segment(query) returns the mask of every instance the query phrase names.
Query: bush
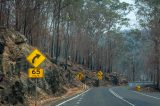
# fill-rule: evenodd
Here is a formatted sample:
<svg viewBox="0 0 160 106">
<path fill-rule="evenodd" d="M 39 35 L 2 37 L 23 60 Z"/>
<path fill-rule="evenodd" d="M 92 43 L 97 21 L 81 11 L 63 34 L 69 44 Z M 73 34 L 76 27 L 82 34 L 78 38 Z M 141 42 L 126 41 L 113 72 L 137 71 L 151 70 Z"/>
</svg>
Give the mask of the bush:
<svg viewBox="0 0 160 106">
<path fill-rule="evenodd" d="M 46 80 L 51 89 L 53 94 L 55 94 L 58 90 L 60 88 L 59 84 L 59 80 L 57 79 L 58 75 L 56 71 L 51 71 L 53 72 L 48 72 L 45 77 Z"/>
<path fill-rule="evenodd" d="M 20 82 L 16 81 L 14 85 L 12 85 L 9 93 L 7 95 L 7 92 L 3 98 L 4 101 L 8 104 L 10 104 L 15 105 L 19 103 L 24 104 L 24 97 L 23 84 Z"/>
</svg>

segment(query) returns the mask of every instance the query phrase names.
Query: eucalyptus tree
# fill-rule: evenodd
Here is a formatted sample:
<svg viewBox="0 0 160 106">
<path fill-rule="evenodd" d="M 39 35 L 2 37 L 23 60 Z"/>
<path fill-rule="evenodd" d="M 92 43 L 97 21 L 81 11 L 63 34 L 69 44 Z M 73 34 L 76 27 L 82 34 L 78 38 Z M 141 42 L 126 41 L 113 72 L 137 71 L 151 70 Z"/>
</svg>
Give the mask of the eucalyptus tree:
<svg viewBox="0 0 160 106">
<path fill-rule="evenodd" d="M 0 16 L 0 23 L 4 25 L 10 26 L 10 28 L 14 29 L 21 32 L 27 37 L 30 44 L 39 48 L 45 51 L 53 58 L 55 58 L 55 63 L 58 63 L 58 58 L 65 58 L 67 63 L 67 58 L 70 56 L 73 61 L 82 64 L 86 65 L 89 69 L 97 69 L 99 66 L 106 70 L 109 67 L 111 71 L 112 65 L 112 60 L 116 58 L 114 55 L 119 49 L 116 48 L 120 47 L 117 42 L 122 42 L 116 39 L 115 35 L 120 36 L 119 32 L 122 25 L 126 25 L 128 20 L 124 16 L 129 13 L 131 9 L 130 5 L 126 3 L 122 3 L 118 0 L 14 0 L 16 1 L 8 0 L 10 1 L 4 0 L 6 2 L 0 3 L 1 7 L 0 14 L 6 14 Z M 8 21 L 3 22 L 6 18 Z M 6 12 L 6 11 L 8 11 L 8 16 Z"/>
<path fill-rule="evenodd" d="M 75 23 L 76 27 L 75 28 L 79 31 L 77 32 L 82 32 L 89 41 L 88 44 L 85 45 L 85 47 L 79 47 L 83 50 L 79 50 L 81 49 L 77 48 L 76 52 L 83 51 L 85 51 L 85 53 L 78 54 L 81 55 L 85 55 L 85 60 L 88 64 L 87 66 L 92 69 L 96 64 L 95 64 L 97 60 L 96 58 L 98 54 L 95 53 L 102 52 L 102 54 L 106 54 L 106 52 L 102 51 L 97 51 L 100 46 L 99 45 L 102 40 L 103 36 L 106 36 L 106 38 L 109 34 L 109 31 L 112 30 L 118 31 L 117 24 L 122 25 L 126 24 L 127 23 L 127 19 L 123 17 L 124 15 L 128 13 L 129 10 L 127 9 L 130 9 L 128 4 L 126 3 L 120 3 L 119 1 L 115 0 L 109 1 L 111 0 L 101 0 L 97 1 L 93 0 L 85 0 L 83 6 L 78 13 L 80 15 L 76 15 Z M 103 62 L 104 57 L 100 58 Z M 107 43 L 108 39 L 108 37 L 106 41 Z M 108 33 L 104 33 L 104 32 L 108 32 Z M 80 57 L 84 57 L 84 56 L 80 56 Z M 79 44 L 81 44 L 80 41 Z M 109 51 L 108 49 L 107 52 Z M 105 46 L 104 44 L 103 46 Z M 86 49 L 87 47 L 87 51 Z M 107 49 L 106 47 L 105 49 Z"/>
<path fill-rule="evenodd" d="M 160 52 L 159 48 L 160 46 L 160 38 L 159 36 L 160 32 L 159 27 L 160 29 L 160 17 L 159 19 L 160 13 L 160 1 L 158 0 L 136 0 L 137 7 L 139 8 L 138 14 L 140 18 L 140 23 L 144 28 L 145 26 L 147 30 L 148 29 L 149 34 L 150 32 L 151 38 L 149 38 L 153 41 L 153 45 L 152 58 L 154 58 L 154 68 L 152 72 L 155 73 L 156 73 L 156 77 L 157 87 L 159 87 L 160 79 L 160 69 L 159 64 L 160 64 L 159 60 L 160 54 L 159 56 Z"/>
</svg>

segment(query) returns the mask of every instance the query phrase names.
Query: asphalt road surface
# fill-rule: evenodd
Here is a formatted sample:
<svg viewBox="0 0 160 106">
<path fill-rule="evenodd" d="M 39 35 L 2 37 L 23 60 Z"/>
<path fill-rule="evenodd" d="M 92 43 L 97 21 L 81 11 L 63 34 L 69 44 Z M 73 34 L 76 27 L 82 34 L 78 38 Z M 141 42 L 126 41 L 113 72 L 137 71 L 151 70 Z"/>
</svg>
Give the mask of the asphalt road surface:
<svg viewBox="0 0 160 106">
<path fill-rule="evenodd" d="M 147 93 L 149 94 L 134 91 L 126 89 L 128 88 L 126 87 L 116 87 L 110 88 L 104 87 L 100 87 L 98 88 L 92 88 L 82 93 L 70 98 L 64 100 L 55 104 L 51 105 L 52 106 L 160 106 L 160 93 Z"/>
</svg>

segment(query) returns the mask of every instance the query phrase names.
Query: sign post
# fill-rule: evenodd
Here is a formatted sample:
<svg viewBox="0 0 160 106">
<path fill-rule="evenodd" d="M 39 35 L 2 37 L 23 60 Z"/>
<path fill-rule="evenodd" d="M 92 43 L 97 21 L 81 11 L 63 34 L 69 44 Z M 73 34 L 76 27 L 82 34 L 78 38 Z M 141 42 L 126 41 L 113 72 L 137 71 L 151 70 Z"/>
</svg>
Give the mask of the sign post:
<svg viewBox="0 0 160 106">
<path fill-rule="evenodd" d="M 78 72 L 76 75 L 76 79 L 80 81 L 82 81 L 84 78 L 84 76 L 82 72 Z M 84 84 L 82 82 L 82 89 L 84 89 Z"/>
<path fill-rule="evenodd" d="M 37 104 L 37 96 L 38 98 L 37 91 L 37 86 L 38 78 L 43 78 L 44 76 L 44 70 L 42 68 L 38 68 L 39 65 L 43 63 L 42 62 L 45 60 L 45 56 L 37 49 L 34 50 L 34 51 L 29 54 L 26 58 L 26 60 L 35 68 L 29 68 L 28 71 L 28 77 L 31 78 L 35 78 L 35 106 L 39 106 Z"/>
<path fill-rule="evenodd" d="M 36 79 L 35 88 L 35 106 L 39 106 L 37 104 L 37 81 L 38 79 L 36 77 L 35 81 Z"/>
</svg>

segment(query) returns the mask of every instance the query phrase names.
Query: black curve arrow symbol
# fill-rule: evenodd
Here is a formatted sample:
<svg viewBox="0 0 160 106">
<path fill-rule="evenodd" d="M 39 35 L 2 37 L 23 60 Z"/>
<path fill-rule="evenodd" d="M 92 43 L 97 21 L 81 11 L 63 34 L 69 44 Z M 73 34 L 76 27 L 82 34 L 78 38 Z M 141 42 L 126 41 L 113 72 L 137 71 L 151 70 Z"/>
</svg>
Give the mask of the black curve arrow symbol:
<svg viewBox="0 0 160 106">
<path fill-rule="evenodd" d="M 35 54 L 37 55 L 32 59 L 32 63 L 34 63 L 36 58 L 39 58 L 41 56 L 39 54 Z"/>
</svg>

